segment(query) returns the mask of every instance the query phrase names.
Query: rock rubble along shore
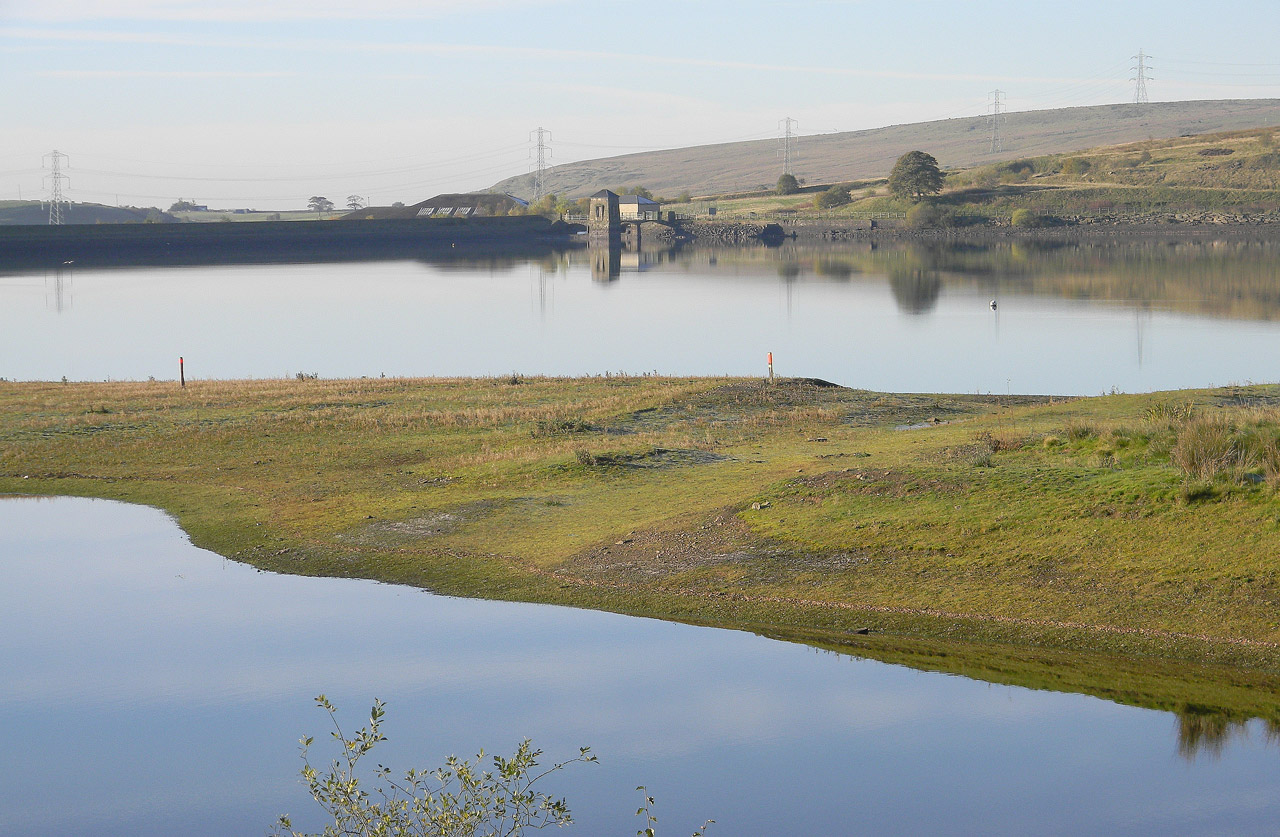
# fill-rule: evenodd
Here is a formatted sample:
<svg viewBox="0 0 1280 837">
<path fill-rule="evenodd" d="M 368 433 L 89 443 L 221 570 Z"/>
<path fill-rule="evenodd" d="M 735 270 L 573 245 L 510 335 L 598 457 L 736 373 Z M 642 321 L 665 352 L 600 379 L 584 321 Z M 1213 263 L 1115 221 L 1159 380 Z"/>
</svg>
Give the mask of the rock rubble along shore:
<svg viewBox="0 0 1280 837">
<path fill-rule="evenodd" d="M 645 223 L 642 228 L 642 240 L 667 241 L 694 241 L 698 242 L 736 244 L 783 238 L 788 234 L 780 224 L 772 223 L 699 221 L 678 223 L 673 226 L 659 223 Z"/>
</svg>

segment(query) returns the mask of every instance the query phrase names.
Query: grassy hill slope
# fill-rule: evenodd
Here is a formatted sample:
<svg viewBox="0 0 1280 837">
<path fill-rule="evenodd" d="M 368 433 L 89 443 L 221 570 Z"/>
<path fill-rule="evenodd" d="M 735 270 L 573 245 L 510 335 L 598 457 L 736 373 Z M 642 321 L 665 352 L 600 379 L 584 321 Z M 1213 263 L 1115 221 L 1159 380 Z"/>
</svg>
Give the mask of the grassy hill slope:
<svg viewBox="0 0 1280 837">
<path fill-rule="evenodd" d="M 132 223 L 153 222 L 163 223 L 174 222 L 174 218 L 154 208 L 116 207 L 91 203 L 70 203 L 63 209 L 63 224 Z M 49 223 L 49 211 L 47 205 L 37 201 L 0 201 L 0 225 L 45 225 Z"/>
<path fill-rule="evenodd" d="M 1002 127 L 1003 151 L 992 154 L 986 118 L 979 116 L 799 138 L 795 174 L 812 182 L 838 182 L 886 176 L 899 155 L 917 148 L 930 151 L 943 167 L 973 167 L 1006 159 L 1076 151 L 1099 146 L 1280 124 L 1280 99 L 1257 99 L 1111 105 L 1011 113 Z M 655 151 L 570 163 L 547 170 L 547 188 L 556 194 L 580 197 L 601 189 L 642 185 L 660 195 L 673 196 L 685 191 L 698 195 L 731 193 L 773 185 L 781 172 L 774 139 Z M 532 174 L 502 180 L 492 189 L 524 196 L 532 194 Z"/>
<path fill-rule="evenodd" d="M 1280 209 L 1280 129 L 1251 129 L 1102 146 L 1080 151 L 1013 158 L 948 173 L 943 192 L 931 201 L 960 224 L 986 220 L 1004 224 L 1017 209 L 1076 222 L 1154 220 L 1169 222 L 1198 222 L 1275 216 Z M 698 214 L 714 202 L 721 218 L 789 220 L 882 217 L 901 217 L 914 203 L 889 195 L 885 178 L 842 183 L 853 200 L 844 207 L 815 211 L 814 199 L 827 185 L 811 186 L 796 195 L 777 196 L 771 190 L 665 205 L 677 212 Z"/>
</svg>

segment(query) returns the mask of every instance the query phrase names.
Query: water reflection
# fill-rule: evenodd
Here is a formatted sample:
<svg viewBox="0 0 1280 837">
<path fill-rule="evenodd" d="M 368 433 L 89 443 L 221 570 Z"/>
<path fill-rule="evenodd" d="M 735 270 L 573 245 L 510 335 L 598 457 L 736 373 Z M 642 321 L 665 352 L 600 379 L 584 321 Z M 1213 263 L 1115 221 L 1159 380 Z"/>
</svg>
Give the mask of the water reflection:
<svg viewBox="0 0 1280 837">
<path fill-rule="evenodd" d="M 763 354 L 773 351 L 780 371 L 884 391 L 961 391 L 1072 394 L 1155 390 L 1275 379 L 1272 358 L 1280 347 L 1280 248 L 1273 242 L 1003 242 L 957 245 L 938 242 L 823 244 L 790 241 L 778 246 L 563 246 L 421 253 L 414 260 L 120 269 L 76 265 L 74 309 L 67 275 L 14 273 L 0 285 L 0 378 L 83 379 L 169 377 L 179 354 L 210 378 L 285 376 L 304 368 L 327 377 L 371 375 L 497 375 L 518 367 L 529 374 L 592 374 L 607 370 L 657 370 L 665 374 L 760 374 Z M 48 285 L 43 300 L 25 296 L 32 281 Z"/>
<path fill-rule="evenodd" d="M 72 303 L 72 293 L 73 269 L 68 266 L 60 266 L 50 275 L 45 275 L 46 307 L 59 314 L 69 309 Z"/>
<path fill-rule="evenodd" d="M 1273 746 L 1280 745 L 1280 719 L 1247 719 L 1196 709 L 1188 709 L 1176 713 L 1178 752 L 1186 761 L 1195 761 L 1200 755 L 1220 759 L 1227 753 L 1232 742 L 1249 740 L 1257 729 L 1257 737 Z"/>
<path fill-rule="evenodd" d="M 849 833 L 1043 833 L 1047 821 L 1065 833 L 1192 831 L 1262 832 L 1280 818 L 1280 749 L 1252 735 L 1219 736 L 1218 758 L 1178 762 L 1166 714 L 1083 696 L 1021 689 L 881 664 L 744 634 L 572 609 L 448 599 L 388 585 L 261 574 L 190 546 L 166 517 L 152 510 L 94 500 L 0 500 L 0 667 L 0 728 L 6 733 L 6 759 L 0 763 L 0 834 L 259 834 L 282 812 L 306 829 L 320 826 L 297 776 L 296 737 L 324 732 L 309 698 L 325 691 L 356 721 L 374 695 L 389 701 L 391 742 L 379 754 L 387 765 L 423 765 L 480 747 L 506 749 L 526 735 L 555 755 L 589 743 L 603 759 L 599 769 L 568 774 L 554 786 L 571 800 L 582 834 L 634 831 L 632 788 L 646 783 L 660 800 L 665 823 L 695 826 L 710 815 L 726 834 Z M 93 782 L 64 782 L 68 769 L 94 776 Z"/>
<path fill-rule="evenodd" d="M 927 313 L 935 307 L 942 291 L 942 282 L 939 274 L 933 270 L 900 267 L 891 269 L 888 278 L 891 291 L 899 309 L 908 314 L 917 315 Z"/>
</svg>

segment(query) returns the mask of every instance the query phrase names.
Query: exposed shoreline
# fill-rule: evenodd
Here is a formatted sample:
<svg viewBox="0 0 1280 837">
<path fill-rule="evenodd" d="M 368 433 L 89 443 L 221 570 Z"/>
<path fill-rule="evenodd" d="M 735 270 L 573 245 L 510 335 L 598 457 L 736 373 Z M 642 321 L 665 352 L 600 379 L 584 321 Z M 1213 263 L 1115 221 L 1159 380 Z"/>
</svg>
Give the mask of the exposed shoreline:
<svg viewBox="0 0 1280 837">
<path fill-rule="evenodd" d="M 106 497 L 157 506 L 174 515 L 197 544 L 264 569 L 310 575 L 371 578 L 456 595 L 572 605 L 754 631 L 894 661 L 1038 687 L 1084 691 L 1142 705 L 1206 705 L 1221 711 L 1280 718 L 1280 635 L 1274 621 L 1276 560 L 1261 531 L 1275 501 L 1263 483 L 1193 488 L 1210 499 L 1179 500 L 1181 478 L 1132 433 L 1175 433 L 1142 423 L 1144 413 L 1184 399 L 1212 412 L 1280 403 L 1280 387 L 1257 387 L 1082 399 L 870 393 L 791 379 L 773 387 L 745 379 L 616 378 L 187 382 L 0 384 L 0 492 Z M 924 421 L 930 429 L 903 434 L 893 428 Z"/>
</svg>

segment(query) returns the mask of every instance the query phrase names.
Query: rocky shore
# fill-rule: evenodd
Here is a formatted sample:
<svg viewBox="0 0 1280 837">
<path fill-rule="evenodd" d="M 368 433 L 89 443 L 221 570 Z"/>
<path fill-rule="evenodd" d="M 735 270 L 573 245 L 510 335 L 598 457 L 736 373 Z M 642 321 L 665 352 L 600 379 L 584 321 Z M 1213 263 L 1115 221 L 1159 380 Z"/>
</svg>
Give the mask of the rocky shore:
<svg viewBox="0 0 1280 837">
<path fill-rule="evenodd" d="M 1235 215 L 1211 211 L 1194 212 L 1076 216 L 1056 218 L 1040 226 L 1014 227 L 1007 222 L 946 227 L 913 228 L 900 224 L 869 224 L 864 221 L 852 221 L 846 224 L 831 220 L 819 225 L 783 225 L 784 234 L 808 241 L 900 240 L 924 240 L 943 239 L 966 240 L 1036 238 L 1151 237 L 1280 238 L 1280 212 Z"/>
<path fill-rule="evenodd" d="M 780 240 L 789 234 L 780 224 L 721 221 L 684 221 L 671 225 L 647 221 L 641 228 L 642 240 L 668 242 L 689 242 L 727 244 L 742 244 L 760 241 Z"/>
</svg>

